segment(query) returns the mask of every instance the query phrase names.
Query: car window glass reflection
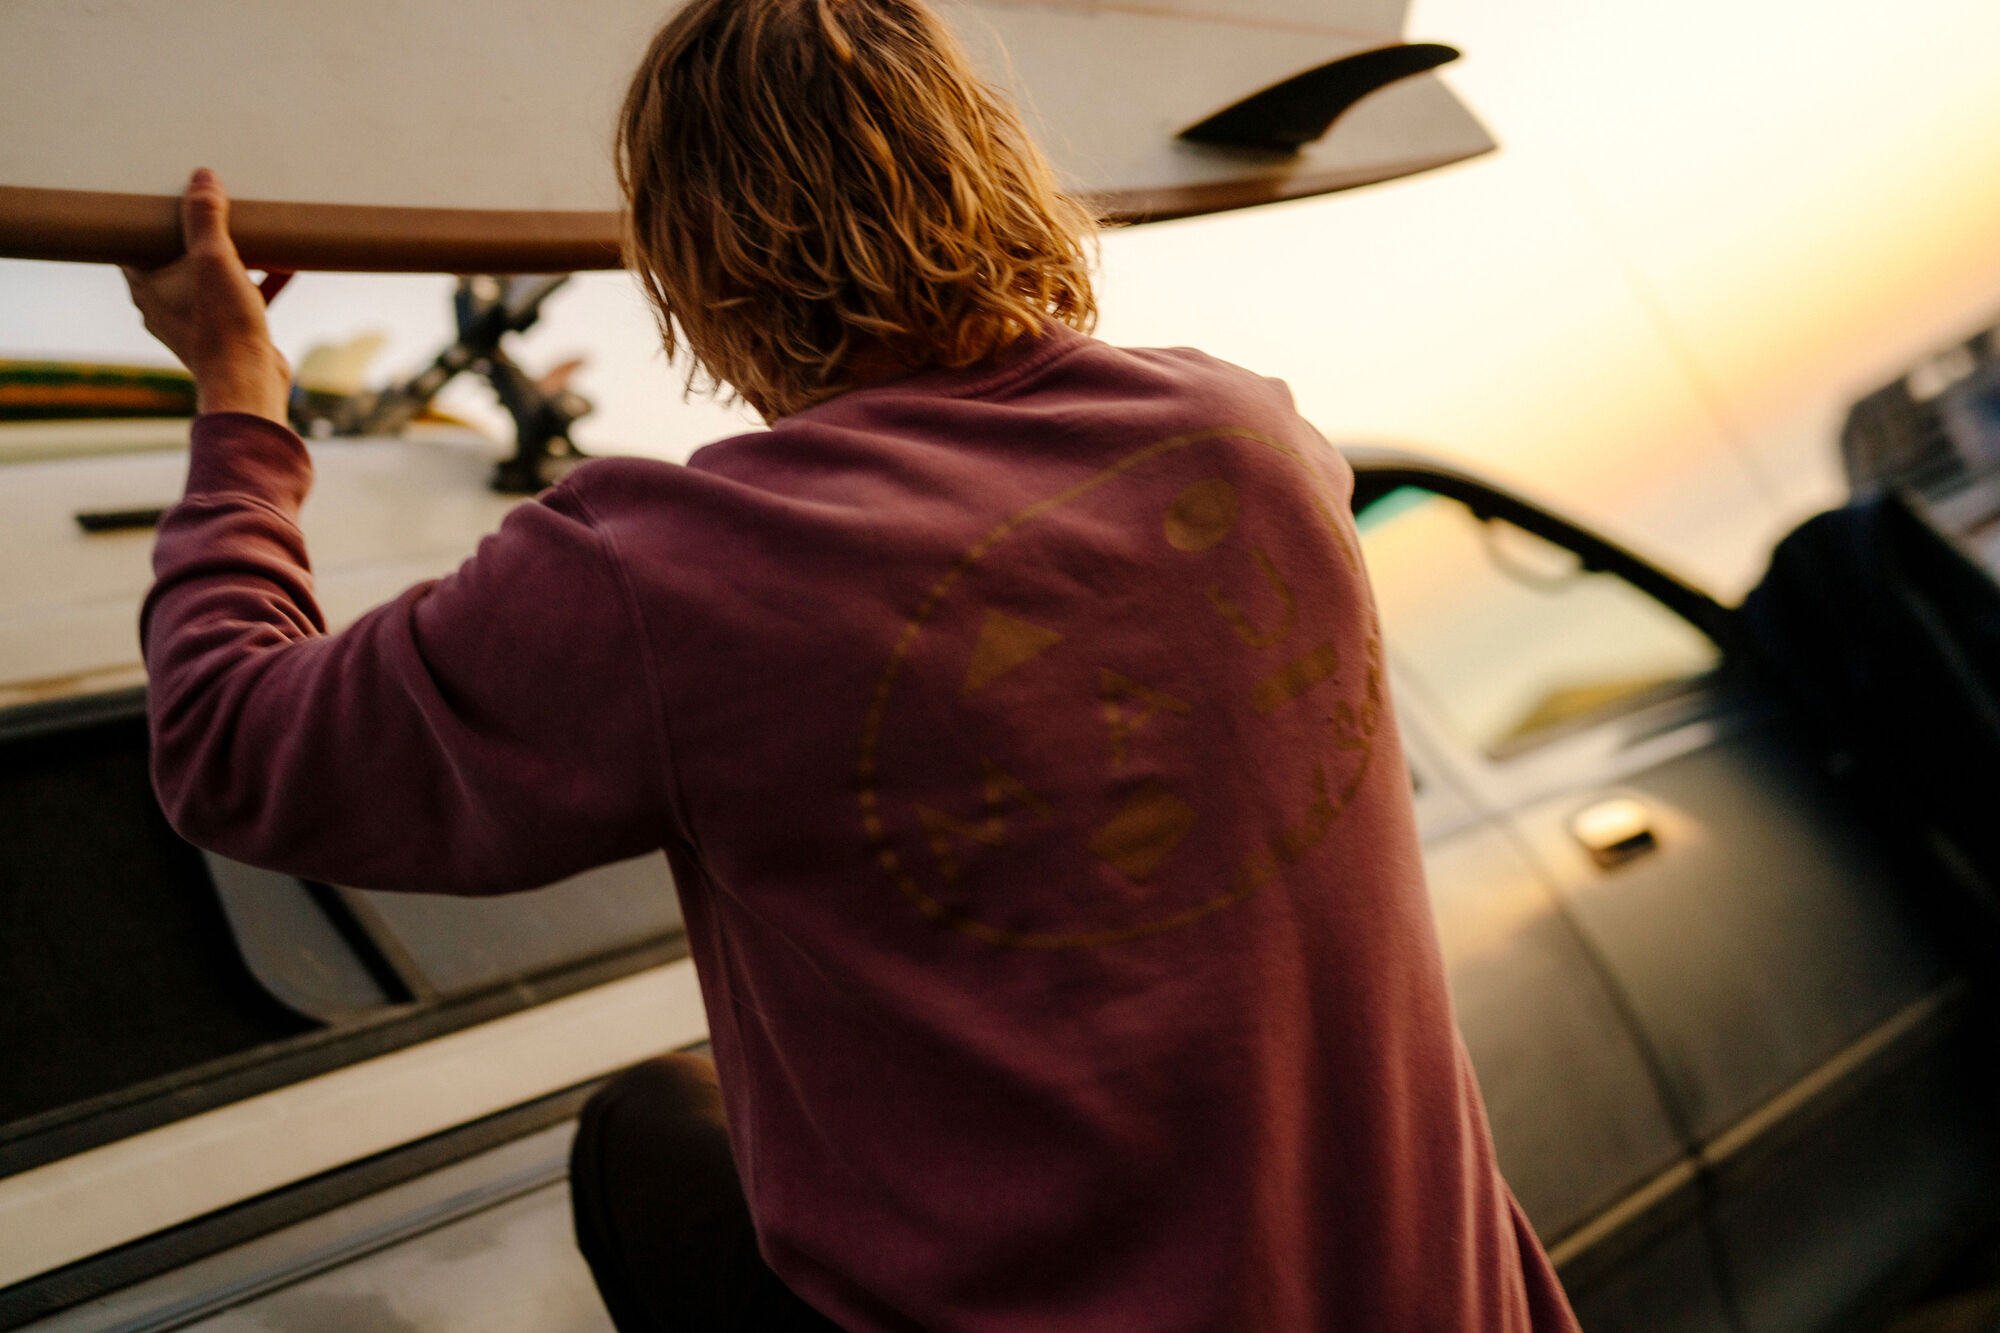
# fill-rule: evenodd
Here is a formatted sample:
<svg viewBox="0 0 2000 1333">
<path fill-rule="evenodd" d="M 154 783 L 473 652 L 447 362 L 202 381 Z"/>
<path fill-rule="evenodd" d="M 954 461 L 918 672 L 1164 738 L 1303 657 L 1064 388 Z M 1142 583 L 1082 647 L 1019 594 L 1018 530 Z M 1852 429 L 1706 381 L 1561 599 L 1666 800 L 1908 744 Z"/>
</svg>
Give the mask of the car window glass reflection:
<svg viewBox="0 0 2000 1333">
<path fill-rule="evenodd" d="M 1614 575 L 1585 570 L 1575 553 L 1501 520 L 1481 520 L 1461 503 L 1407 486 L 1384 496 L 1361 515 L 1362 542 L 1390 650 L 1408 676 L 1464 740 L 1491 757 L 1504 757 L 1580 721 L 1628 706 L 1712 670 L 1721 660 L 1715 644 L 1666 606 Z"/>
</svg>

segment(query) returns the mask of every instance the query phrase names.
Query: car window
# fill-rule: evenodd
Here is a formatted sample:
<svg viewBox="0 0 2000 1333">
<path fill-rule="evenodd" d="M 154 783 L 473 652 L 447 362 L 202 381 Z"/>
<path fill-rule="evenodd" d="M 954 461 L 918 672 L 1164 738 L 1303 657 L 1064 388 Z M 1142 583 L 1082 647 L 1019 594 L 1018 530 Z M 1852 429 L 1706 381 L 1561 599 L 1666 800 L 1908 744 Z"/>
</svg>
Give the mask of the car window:
<svg viewBox="0 0 2000 1333">
<path fill-rule="evenodd" d="M 1586 570 L 1575 553 L 1503 520 L 1478 518 L 1461 502 L 1405 486 L 1369 505 L 1360 518 L 1363 547 L 1388 645 L 1404 672 L 1461 740 L 1493 758 L 1514 753 L 1585 719 L 1609 714 L 1709 672 L 1722 660 L 1716 644 L 1664 604 L 1615 575 Z"/>
</svg>

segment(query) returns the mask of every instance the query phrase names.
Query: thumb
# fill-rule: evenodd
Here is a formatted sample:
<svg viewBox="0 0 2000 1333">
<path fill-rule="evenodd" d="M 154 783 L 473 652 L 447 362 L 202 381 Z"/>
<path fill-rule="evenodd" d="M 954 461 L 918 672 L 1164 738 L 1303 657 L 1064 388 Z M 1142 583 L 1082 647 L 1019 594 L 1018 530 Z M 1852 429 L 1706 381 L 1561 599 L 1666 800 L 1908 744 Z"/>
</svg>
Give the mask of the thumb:
<svg viewBox="0 0 2000 1333">
<path fill-rule="evenodd" d="M 183 247 L 187 253 L 208 252 L 235 256 L 235 248 L 228 232 L 229 201 L 218 178 L 209 168 L 201 168 L 194 173 L 182 198 L 181 213 Z"/>
</svg>

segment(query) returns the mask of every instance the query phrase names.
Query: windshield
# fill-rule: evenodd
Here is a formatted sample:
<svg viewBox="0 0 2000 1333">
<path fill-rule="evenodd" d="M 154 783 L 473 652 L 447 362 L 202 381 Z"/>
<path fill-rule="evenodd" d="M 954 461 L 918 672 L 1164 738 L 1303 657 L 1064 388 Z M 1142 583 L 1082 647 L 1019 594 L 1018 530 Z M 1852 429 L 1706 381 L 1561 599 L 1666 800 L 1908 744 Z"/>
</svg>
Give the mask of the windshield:
<svg viewBox="0 0 2000 1333">
<path fill-rule="evenodd" d="M 1363 547 L 1390 651 L 1464 741 L 1490 756 L 1505 755 L 1580 719 L 1601 714 L 1707 672 L 1722 660 L 1717 645 L 1664 605 L 1615 575 L 1587 571 L 1573 553 L 1502 520 L 1478 518 L 1460 502 L 1406 486 L 1370 505 L 1360 518 Z"/>
</svg>

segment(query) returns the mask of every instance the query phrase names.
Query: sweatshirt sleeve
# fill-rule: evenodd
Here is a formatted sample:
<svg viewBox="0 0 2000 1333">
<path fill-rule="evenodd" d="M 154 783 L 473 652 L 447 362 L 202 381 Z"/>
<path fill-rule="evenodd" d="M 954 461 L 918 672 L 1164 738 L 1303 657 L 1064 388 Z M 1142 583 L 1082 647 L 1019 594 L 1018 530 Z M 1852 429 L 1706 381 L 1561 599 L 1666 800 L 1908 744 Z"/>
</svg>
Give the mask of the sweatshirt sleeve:
<svg viewBox="0 0 2000 1333">
<path fill-rule="evenodd" d="M 312 480 L 309 456 L 295 433 L 262 418 L 222 412 L 194 423 L 187 495 L 163 520 L 154 553 L 155 583 L 141 612 L 156 790 L 171 825 L 191 842 L 253 864 L 353 887 L 472 894 L 521 890 L 661 846 L 668 809 L 656 677 L 624 576 L 576 489 L 563 486 L 519 506 L 454 575 L 410 589 L 338 634 L 326 634 L 296 516 Z"/>
</svg>

